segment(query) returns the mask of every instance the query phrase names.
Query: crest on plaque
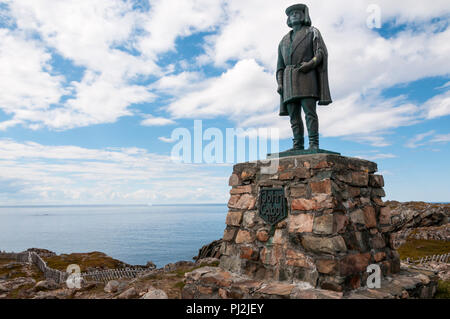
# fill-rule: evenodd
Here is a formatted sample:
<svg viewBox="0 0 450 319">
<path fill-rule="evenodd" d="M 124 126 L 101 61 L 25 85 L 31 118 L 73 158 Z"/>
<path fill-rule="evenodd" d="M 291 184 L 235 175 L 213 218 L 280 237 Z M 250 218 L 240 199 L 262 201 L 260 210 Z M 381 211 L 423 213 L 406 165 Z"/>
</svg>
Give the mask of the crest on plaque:
<svg viewBox="0 0 450 319">
<path fill-rule="evenodd" d="M 283 188 L 265 188 L 260 190 L 259 203 L 259 214 L 261 218 L 272 226 L 287 218 L 287 209 L 286 200 Z"/>
</svg>

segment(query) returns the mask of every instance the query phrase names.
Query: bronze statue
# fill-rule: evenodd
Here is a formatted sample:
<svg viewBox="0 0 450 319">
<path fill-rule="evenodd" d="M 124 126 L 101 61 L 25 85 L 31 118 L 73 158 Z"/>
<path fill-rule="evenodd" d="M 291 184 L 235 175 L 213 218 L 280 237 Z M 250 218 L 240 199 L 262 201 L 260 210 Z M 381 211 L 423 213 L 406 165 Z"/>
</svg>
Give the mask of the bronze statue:
<svg viewBox="0 0 450 319">
<path fill-rule="evenodd" d="M 293 29 L 284 36 L 278 47 L 277 78 L 278 87 L 277 91 L 281 95 L 280 108 L 280 116 L 290 116 L 290 121 L 293 133 L 293 147 L 290 151 L 304 150 L 304 128 L 301 116 L 301 109 L 304 109 L 309 138 L 309 151 L 315 152 L 319 150 L 319 125 L 316 110 L 316 104 L 325 105 L 332 103 L 329 89 L 327 68 L 328 52 L 319 30 L 311 26 L 311 21 L 308 8 L 305 4 L 297 4 L 286 8 L 287 24 Z"/>
</svg>

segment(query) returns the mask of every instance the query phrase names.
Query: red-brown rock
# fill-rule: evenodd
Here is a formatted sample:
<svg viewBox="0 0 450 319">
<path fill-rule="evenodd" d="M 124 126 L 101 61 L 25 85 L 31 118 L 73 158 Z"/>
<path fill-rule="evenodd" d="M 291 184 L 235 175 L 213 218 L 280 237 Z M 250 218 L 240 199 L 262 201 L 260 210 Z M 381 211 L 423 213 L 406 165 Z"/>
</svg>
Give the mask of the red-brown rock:
<svg viewBox="0 0 450 319">
<path fill-rule="evenodd" d="M 391 224 L 391 209 L 388 207 L 381 207 L 380 209 L 380 213 L 379 218 L 380 224 L 388 225 Z"/>
<path fill-rule="evenodd" d="M 365 224 L 367 228 L 372 228 L 377 226 L 375 209 L 371 206 L 366 206 L 363 208 L 365 220 Z"/>
<path fill-rule="evenodd" d="M 318 194 L 322 193 L 323 194 L 327 194 L 331 195 L 332 191 L 331 182 L 330 178 L 325 180 L 317 182 L 311 182 L 310 184 L 311 190 L 313 194 Z"/>
<path fill-rule="evenodd" d="M 246 230 L 241 230 L 243 229 L 239 230 L 235 241 L 237 244 L 246 243 L 251 243 L 254 241 L 254 237 L 252 233 Z"/>
<path fill-rule="evenodd" d="M 294 199 L 293 198 L 291 208 L 292 206 L 292 210 L 303 211 L 317 210 L 319 207 L 316 201 L 302 198 L 297 198 L 299 199 Z"/>
<path fill-rule="evenodd" d="M 316 263 L 318 272 L 326 274 L 333 274 L 337 271 L 338 265 L 337 261 L 332 259 L 320 259 L 316 261 Z"/>
<path fill-rule="evenodd" d="M 289 226 L 288 231 L 292 233 L 300 233 L 307 232 L 309 233 L 313 231 L 313 222 L 314 218 L 312 214 L 309 214 L 305 213 L 307 214 L 291 215 L 289 217 Z"/>
<path fill-rule="evenodd" d="M 371 256 L 368 252 L 364 254 L 360 254 L 348 255 L 343 258 L 340 263 L 340 274 L 343 276 L 347 276 L 352 274 L 366 271 L 368 265 L 370 260 Z"/>
<path fill-rule="evenodd" d="M 230 226 L 240 226 L 240 225 L 242 221 L 243 213 L 241 212 L 237 212 L 229 211 L 226 218 L 226 224 Z"/>
<path fill-rule="evenodd" d="M 231 195 L 247 193 L 252 193 L 252 186 L 250 185 L 246 185 L 244 186 L 236 186 L 231 189 L 230 192 Z"/>
</svg>

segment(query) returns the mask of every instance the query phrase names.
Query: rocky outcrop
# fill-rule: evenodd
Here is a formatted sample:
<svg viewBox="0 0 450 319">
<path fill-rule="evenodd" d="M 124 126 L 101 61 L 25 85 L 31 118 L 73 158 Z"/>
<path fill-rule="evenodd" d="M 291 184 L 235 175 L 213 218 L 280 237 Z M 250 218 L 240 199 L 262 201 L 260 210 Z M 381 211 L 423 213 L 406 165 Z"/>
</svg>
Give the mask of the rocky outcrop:
<svg viewBox="0 0 450 319">
<path fill-rule="evenodd" d="M 404 244 L 408 238 L 412 239 L 425 240 L 450 241 L 450 223 L 439 226 L 422 227 L 414 228 L 408 228 L 400 230 L 396 232 L 391 235 L 391 239 L 395 247 L 397 248 Z"/>
<path fill-rule="evenodd" d="M 390 218 L 395 231 L 405 230 L 404 229 L 421 227 L 436 226 L 447 224 L 449 222 L 450 214 L 450 204 L 438 204 L 419 202 L 405 202 L 403 203 L 395 201 L 387 201 L 386 204 L 390 211 Z"/>
<path fill-rule="evenodd" d="M 398 273 L 382 279 L 380 289 L 370 289 L 366 287 L 347 292 L 339 292 L 315 288 L 303 282 L 280 282 L 256 280 L 246 276 L 211 267 L 204 267 L 185 274 L 185 285 L 182 292 L 182 298 L 187 299 L 383 299 L 432 298 L 436 290 L 438 278 L 433 272 L 404 268 Z"/>
<path fill-rule="evenodd" d="M 220 258 L 221 256 L 220 248 L 222 243 L 222 239 L 220 239 L 212 242 L 208 244 L 203 246 L 199 251 L 198 255 L 193 258 L 193 259 L 197 261 L 198 260 L 208 258 Z"/>
<path fill-rule="evenodd" d="M 54 252 L 46 249 L 36 248 L 31 248 L 26 250 L 29 252 L 34 252 L 38 255 L 43 258 L 56 256 L 57 254 Z"/>
</svg>

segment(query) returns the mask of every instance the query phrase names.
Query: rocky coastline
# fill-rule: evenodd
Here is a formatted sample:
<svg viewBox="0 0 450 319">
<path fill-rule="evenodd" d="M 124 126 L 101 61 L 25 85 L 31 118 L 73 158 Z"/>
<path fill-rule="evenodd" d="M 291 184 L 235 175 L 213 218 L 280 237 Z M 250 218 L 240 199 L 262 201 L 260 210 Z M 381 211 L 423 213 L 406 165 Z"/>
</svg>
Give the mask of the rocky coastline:
<svg viewBox="0 0 450 319">
<path fill-rule="evenodd" d="M 140 267 L 140 271 L 130 278 L 115 278 L 99 281 L 81 280 L 78 287 L 69 288 L 66 283 L 49 278 L 33 263 L 8 258 L 7 254 L 0 254 L 0 299 L 167 299 L 216 297 L 221 298 L 408 298 L 429 298 L 437 293 L 437 297 L 449 298 L 450 267 L 449 260 L 442 262 L 436 259 L 420 264 L 408 262 L 416 257 L 430 253 L 436 256 L 450 253 L 450 204 L 433 204 L 418 202 L 403 203 L 392 201 L 385 203 L 390 208 L 395 230 L 392 235 L 392 240 L 399 249 L 402 270 L 408 271 L 409 276 L 402 276 L 401 270 L 397 277 L 388 277 L 383 279 L 392 287 L 388 290 L 364 290 L 348 293 L 336 292 L 305 287 L 297 287 L 291 283 L 258 283 L 239 276 L 231 277 L 219 267 L 222 240 L 220 239 L 202 247 L 192 261 L 181 261 L 158 268 L 151 262 Z M 62 271 L 70 264 L 80 264 L 82 272 L 95 272 L 99 273 L 113 269 L 128 269 L 132 266 L 99 252 L 68 254 L 57 255 L 49 250 L 32 248 L 27 251 L 37 255 L 51 268 Z M 221 285 L 228 285 L 234 289 L 221 290 Z"/>
</svg>

